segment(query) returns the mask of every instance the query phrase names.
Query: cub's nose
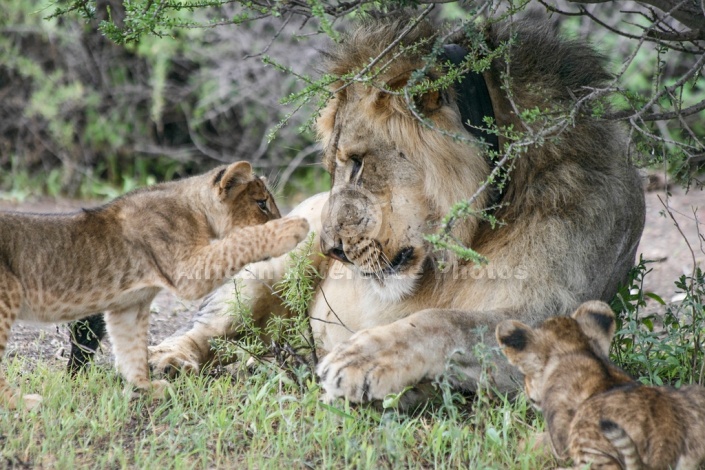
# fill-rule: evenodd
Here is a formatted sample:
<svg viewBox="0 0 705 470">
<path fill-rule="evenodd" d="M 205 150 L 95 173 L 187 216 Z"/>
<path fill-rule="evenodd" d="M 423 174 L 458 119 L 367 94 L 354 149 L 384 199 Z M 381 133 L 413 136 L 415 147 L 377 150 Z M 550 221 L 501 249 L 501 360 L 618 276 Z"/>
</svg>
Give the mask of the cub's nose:
<svg viewBox="0 0 705 470">
<path fill-rule="evenodd" d="M 342 262 L 348 264 L 352 263 L 347 257 L 344 251 L 343 247 L 342 242 L 338 242 L 325 252 L 325 255 L 331 258 Z"/>
</svg>

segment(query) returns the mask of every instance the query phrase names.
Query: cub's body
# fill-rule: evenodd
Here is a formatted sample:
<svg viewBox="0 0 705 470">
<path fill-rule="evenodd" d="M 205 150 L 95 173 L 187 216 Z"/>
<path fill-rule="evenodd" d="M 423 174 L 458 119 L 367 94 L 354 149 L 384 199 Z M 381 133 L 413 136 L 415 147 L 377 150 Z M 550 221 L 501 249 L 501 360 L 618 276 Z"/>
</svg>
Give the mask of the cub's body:
<svg viewBox="0 0 705 470">
<path fill-rule="evenodd" d="M 202 175 L 175 182 L 161 184 L 130 193 L 102 207 L 64 215 L 0 213 L 0 358 L 4 352 L 13 321 L 61 322 L 78 319 L 106 310 L 106 325 L 113 344 L 118 369 L 130 383 L 141 389 L 156 388 L 158 393 L 166 384 L 162 381 L 151 383 L 148 376 L 147 357 L 147 336 L 149 308 L 154 296 L 164 287 L 182 298 L 195 299 L 206 295 L 247 264 L 286 253 L 305 237 L 309 226 L 302 218 L 278 219 L 280 214 L 263 181 L 252 174 L 251 166 L 243 161 Z M 0 406 L 16 407 L 17 398 L 0 374 Z M 24 397 L 26 406 L 34 406 L 41 398 L 31 394 Z"/>
<path fill-rule="evenodd" d="M 73 320 L 104 310 L 112 310 L 143 302 L 153 296 L 161 288 L 170 288 L 172 283 L 159 273 L 158 268 L 142 245 L 150 243 L 146 240 L 129 240 L 122 232 L 119 210 L 88 211 L 66 215 L 0 214 L 0 270 L 4 274 L 3 289 L 13 283 L 15 292 L 23 297 L 16 318 L 23 321 L 58 322 Z"/>
<path fill-rule="evenodd" d="M 705 459 L 705 388 L 698 386 L 685 386 L 678 390 L 668 387 L 649 387 L 638 383 L 608 360 L 609 347 L 615 330 L 614 313 L 603 302 L 586 302 L 572 316 L 550 318 L 536 328 L 511 320 L 500 323 L 496 330 L 496 337 L 507 359 L 525 375 L 525 392 L 534 405 L 542 411 L 546 420 L 548 433 L 542 440 L 549 442 L 555 456 L 561 459 L 572 458 L 574 468 L 582 468 L 589 463 L 592 469 L 696 469 Z"/>
<path fill-rule="evenodd" d="M 668 387 L 651 387 L 634 383 L 614 388 L 590 398 L 578 408 L 570 428 L 568 447 L 576 465 L 594 461 L 592 468 L 661 469 L 697 469 L 700 462 L 705 461 L 705 388 L 696 385 L 684 386 L 679 389 Z M 620 442 L 621 432 L 628 437 Z M 616 459 L 620 464 L 614 465 Z"/>
</svg>

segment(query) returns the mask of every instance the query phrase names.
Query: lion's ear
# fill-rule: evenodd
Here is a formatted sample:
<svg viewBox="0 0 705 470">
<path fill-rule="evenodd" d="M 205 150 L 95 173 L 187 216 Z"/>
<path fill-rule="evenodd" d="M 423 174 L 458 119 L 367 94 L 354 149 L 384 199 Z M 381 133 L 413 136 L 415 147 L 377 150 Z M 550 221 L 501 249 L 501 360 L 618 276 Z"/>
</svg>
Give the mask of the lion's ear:
<svg viewBox="0 0 705 470">
<path fill-rule="evenodd" d="M 444 91 L 438 90 L 431 90 L 416 99 L 416 104 L 419 109 L 421 109 L 424 114 L 429 115 L 439 110 L 448 101 Z"/>
<path fill-rule="evenodd" d="M 572 314 L 572 318 L 576 320 L 582 331 L 589 339 L 591 343 L 597 350 L 597 351 L 608 357 L 610 345 L 616 329 L 615 315 L 611 308 L 605 303 L 600 301 L 589 301 L 580 305 L 576 311 Z"/>
<path fill-rule="evenodd" d="M 438 90 L 431 90 L 423 94 L 414 97 L 414 103 L 417 109 L 425 115 L 429 115 L 440 109 L 447 101 L 447 97 L 444 91 Z M 386 84 L 386 89 L 395 92 L 402 90 L 411 77 L 411 73 L 404 73 L 390 80 Z M 381 91 L 378 95 L 377 102 L 378 106 L 385 107 L 388 101 L 392 95 L 385 91 Z"/>
<path fill-rule="evenodd" d="M 498 324 L 496 328 L 495 335 L 503 353 L 510 363 L 515 366 L 524 374 L 531 374 L 540 369 L 542 365 L 536 352 L 535 344 L 536 338 L 536 334 L 531 327 L 521 322 L 514 320 L 507 320 Z"/>
<path fill-rule="evenodd" d="M 220 199 L 224 200 L 233 198 L 245 189 L 246 185 L 254 179 L 251 164 L 247 160 L 234 163 L 219 171 L 213 181 L 214 187 Z"/>
</svg>

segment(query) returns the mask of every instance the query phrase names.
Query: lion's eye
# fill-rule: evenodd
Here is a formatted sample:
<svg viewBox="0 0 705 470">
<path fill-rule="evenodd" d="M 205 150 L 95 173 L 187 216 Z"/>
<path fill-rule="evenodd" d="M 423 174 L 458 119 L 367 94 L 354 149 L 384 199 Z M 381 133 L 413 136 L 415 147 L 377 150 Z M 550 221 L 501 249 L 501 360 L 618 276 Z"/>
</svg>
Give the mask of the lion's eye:
<svg viewBox="0 0 705 470">
<path fill-rule="evenodd" d="M 256 202 L 259 207 L 262 211 L 267 212 L 267 200 L 265 199 L 263 200 L 257 200 Z"/>
<path fill-rule="evenodd" d="M 358 176 L 363 166 L 361 158 L 357 156 L 354 156 L 349 159 L 352 163 L 352 167 L 350 179 L 351 181 Z"/>
</svg>

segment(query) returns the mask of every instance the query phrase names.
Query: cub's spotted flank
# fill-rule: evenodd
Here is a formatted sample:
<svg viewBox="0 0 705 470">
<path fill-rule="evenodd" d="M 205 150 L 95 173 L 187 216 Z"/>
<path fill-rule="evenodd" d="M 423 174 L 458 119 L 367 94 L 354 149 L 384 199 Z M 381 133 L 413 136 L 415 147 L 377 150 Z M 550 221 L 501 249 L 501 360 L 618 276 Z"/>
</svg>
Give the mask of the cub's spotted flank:
<svg viewBox="0 0 705 470">
<path fill-rule="evenodd" d="M 509 362 L 517 367 L 525 376 L 525 392 L 533 404 L 542 411 L 547 423 L 548 435 L 542 436 L 542 442 L 549 442 L 555 456 L 561 459 L 572 459 L 573 468 L 584 468 L 589 463 L 591 469 L 697 469 L 699 464 L 705 462 L 705 388 L 694 385 L 679 388 L 643 386 L 608 361 L 609 346 L 615 331 L 615 316 L 604 302 L 593 301 L 582 304 L 570 317 L 552 317 L 535 329 L 515 320 L 504 321 L 496 327 L 496 338 Z"/>
<path fill-rule="evenodd" d="M 52 215 L 17 213 L 0 213 L 0 359 L 4 353 L 12 324 L 17 320 L 44 322 L 61 322 L 83 318 L 99 311 L 106 311 L 105 322 L 113 345 L 117 369 L 129 383 L 139 389 L 148 389 L 158 397 L 167 385 L 165 381 L 150 382 L 147 361 L 147 335 L 150 305 L 157 292 L 164 288 L 185 299 L 197 299 L 211 292 L 247 264 L 284 254 L 294 248 L 308 233 L 308 223 L 302 218 L 282 218 L 262 179 L 254 176 L 249 162 L 239 162 L 217 168 L 205 174 L 174 182 L 160 184 L 132 192 L 101 207 L 70 214 Z M 0 407 L 17 408 L 20 397 L 9 387 L 0 370 Z M 40 395 L 25 395 L 24 406 L 31 408 L 41 401 Z"/>
</svg>

